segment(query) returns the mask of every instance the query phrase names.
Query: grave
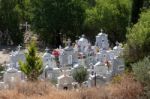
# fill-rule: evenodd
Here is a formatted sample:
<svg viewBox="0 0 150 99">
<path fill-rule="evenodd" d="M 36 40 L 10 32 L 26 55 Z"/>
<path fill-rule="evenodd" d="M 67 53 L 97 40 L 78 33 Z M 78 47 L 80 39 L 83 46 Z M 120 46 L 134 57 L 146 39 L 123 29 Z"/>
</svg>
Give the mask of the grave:
<svg viewBox="0 0 150 99">
<path fill-rule="evenodd" d="M 79 50 L 77 51 L 84 53 L 85 53 L 85 49 L 88 45 L 89 44 L 87 38 L 86 40 L 85 35 L 81 35 L 83 36 L 77 41 L 78 48 Z"/>
<path fill-rule="evenodd" d="M 73 84 L 73 78 L 71 76 L 67 75 L 65 69 L 63 72 L 63 75 L 62 75 L 57 78 L 58 80 L 57 88 L 60 89 L 68 90 L 73 88 L 72 82 Z"/>
<path fill-rule="evenodd" d="M 118 42 L 116 42 L 116 45 L 113 49 L 115 56 L 119 56 L 123 54 L 123 50 L 122 45 Z"/>
<path fill-rule="evenodd" d="M 51 67 L 48 65 L 46 65 L 44 69 L 43 74 L 44 77 L 42 77 L 46 80 L 51 80 L 55 77 L 53 77 L 53 72 L 54 72 L 52 67 Z"/>
<path fill-rule="evenodd" d="M 13 64 L 14 68 L 18 69 L 19 67 L 19 61 L 25 62 L 26 60 L 24 53 L 20 51 L 21 46 L 19 44 L 17 51 L 12 51 L 10 57 L 10 63 L 13 63 L 14 65 Z"/>
<path fill-rule="evenodd" d="M 78 69 L 82 66 L 88 70 L 88 81 L 83 82 L 85 86 L 87 85 L 90 87 L 97 85 L 101 85 L 111 80 L 112 76 L 123 72 L 124 70 L 124 61 L 122 57 L 123 49 L 121 44 L 117 43 L 115 47 L 114 47 L 112 51 L 109 47 L 108 39 L 108 35 L 104 33 L 101 31 L 96 37 L 96 39 L 95 46 L 92 46 L 85 37 L 84 35 L 77 41 L 76 42 L 75 46 L 71 46 L 71 41 L 72 40 L 68 39 L 66 48 L 59 47 L 59 49 L 55 49 L 51 55 L 48 51 L 48 48 L 44 49 L 46 50 L 42 57 L 44 70 L 42 75 L 41 76 L 42 80 L 47 80 L 59 82 L 57 84 L 57 88 L 62 89 L 72 89 L 73 85 L 73 79 L 72 75 L 74 71 L 74 70 Z M 16 81 L 22 80 L 23 79 L 20 73 L 21 72 L 17 70 L 19 66 L 18 61 L 21 60 L 25 63 L 25 58 L 24 53 L 20 51 L 20 46 L 18 46 L 18 50 L 14 52 L 12 51 L 11 55 L 10 56 L 10 63 L 7 70 L 4 74 L 4 83 L 13 83 Z"/>
<path fill-rule="evenodd" d="M 65 65 L 66 66 L 72 67 L 74 63 L 75 64 L 78 63 L 78 59 L 77 54 L 74 50 L 70 43 L 71 43 L 70 39 L 68 39 L 68 46 L 64 48 L 64 51 L 63 49 L 62 54 L 61 52 L 59 57 L 60 65 L 63 66 Z"/>
<path fill-rule="evenodd" d="M 103 33 L 103 30 L 101 30 L 101 32 L 96 36 L 96 40 L 95 45 L 100 49 L 108 50 L 109 49 L 108 36 L 107 34 Z"/>
<path fill-rule="evenodd" d="M 56 68 L 56 63 L 54 57 L 54 56 L 47 52 L 50 50 L 47 48 L 44 50 L 46 51 L 42 57 L 43 61 L 43 65 L 44 67 L 48 65 L 49 66 L 53 68 Z"/>
<path fill-rule="evenodd" d="M 8 68 L 4 74 L 4 76 L 3 80 L 6 86 L 7 84 L 9 88 L 12 87 L 14 87 L 16 84 L 21 82 L 22 80 L 22 75 L 21 71 L 18 70 L 12 67 L 14 66 L 12 64 L 11 67 Z"/>
</svg>

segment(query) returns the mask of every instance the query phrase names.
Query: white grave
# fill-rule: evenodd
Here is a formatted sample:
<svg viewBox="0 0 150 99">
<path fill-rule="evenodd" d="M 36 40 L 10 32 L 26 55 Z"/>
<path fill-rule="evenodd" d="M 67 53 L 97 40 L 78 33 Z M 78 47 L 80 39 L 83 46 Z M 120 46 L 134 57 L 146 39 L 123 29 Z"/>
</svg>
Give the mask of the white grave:
<svg viewBox="0 0 150 99">
<path fill-rule="evenodd" d="M 119 56 L 123 54 L 123 49 L 121 44 L 117 42 L 116 41 L 116 45 L 113 49 L 115 56 Z"/>
<path fill-rule="evenodd" d="M 52 80 L 53 78 L 54 73 L 52 72 L 54 72 L 52 67 L 51 67 L 48 65 L 46 65 L 43 72 L 44 79 L 48 80 Z"/>
<path fill-rule="evenodd" d="M 19 44 L 17 51 L 14 52 L 14 51 L 11 52 L 10 59 L 10 63 L 13 63 L 14 64 L 14 68 L 17 68 L 18 70 L 19 66 L 19 61 L 25 62 L 26 60 L 24 53 L 20 51 L 21 46 Z"/>
<path fill-rule="evenodd" d="M 49 66 L 53 68 L 56 68 L 56 63 L 54 59 L 54 56 L 49 53 L 48 52 L 49 49 L 47 48 L 45 49 L 46 51 L 42 57 L 43 59 L 43 65 L 44 67 L 48 65 Z"/>
<path fill-rule="evenodd" d="M 11 66 L 11 68 L 10 66 L 4 74 L 4 78 L 3 79 L 5 84 L 9 86 L 10 87 L 14 86 L 18 83 L 21 82 L 22 78 L 22 74 L 21 71 L 16 70 L 18 69 L 13 68 L 13 66 Z"/>
<path fill-rule="evenodd" d="M 57 88 L 60 89 L 66 89 L 64 90 L 72 89 L 73 85 L 72 87 L 73 78 L 71 76 L 67 75 L 65 69 L 64 72 L 63 70 L 64 74 L 58 77 L 58 81 Z"/>
<path fill-rule="evenodd" d="M 64 48 L 65 49 L 61 52 L 63 53 L 60 53 L 59 59 L 61 67 L 62 66 L 66 65 L 67 66 L 71 66 L 79 61 L 78 60 L 77 54 L 74 50 L 72 46 L 70 46 L 71 41 L 70 40 L 69 38 L 68 42 L 68 46 Z"/>
<path fill-rule="evenodd" d="M 85 53 L 85 50 L 88 45 L 89 44 L 87 39 L 86 39 L 84 35 L 82 35 L 82 37 L 78 40 L 77 45 L 78 43 L 79 52 Z"/>
<path fill-rule="evenodd" d="M 96 37 L 96 41 L 95 45 L 100 49 L 105 49 L 105 50 L 109 49 L 108 36 L 107 34 L 103 33 L 102 29 L 101 32 L 102 33 L 99 33 Z"/>
<path fill-rule="evenodd" d="M 112 64 L 113 64 L 113 73 L 114 75 L 120 73 L 121 73 L 125 70 L 125 66 L 124 59 L 121 57 L 115 57 Z"/>
</svg>

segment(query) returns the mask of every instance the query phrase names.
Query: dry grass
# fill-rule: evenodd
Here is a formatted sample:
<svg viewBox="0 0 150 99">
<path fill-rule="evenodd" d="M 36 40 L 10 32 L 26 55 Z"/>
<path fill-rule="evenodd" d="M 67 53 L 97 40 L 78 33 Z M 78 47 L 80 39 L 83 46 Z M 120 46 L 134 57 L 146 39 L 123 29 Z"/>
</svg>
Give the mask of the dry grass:
<svg viewBox="0 0 150 99">
<path fill-rule="evenodd" d="M 34 83 L 27 83 L 22 85 L 18 85 L 18 87 L 12 90 L 4 90 L 0 91 L 0 99 L 136 99 L 140 96 L 143 91 L 143 89 L 141 85 L 133 79 L 133 77 L 129 75 L 123 75 L 121 78 L 120 82 L 114 84 L 110 84 L 107 86 L 105 86 L 94 88 L 81 89 L 77 91 L 73 90 L 69 91 L 58 90 L 51 85 L 47 83 L 42 82 Z"/>
</svg>

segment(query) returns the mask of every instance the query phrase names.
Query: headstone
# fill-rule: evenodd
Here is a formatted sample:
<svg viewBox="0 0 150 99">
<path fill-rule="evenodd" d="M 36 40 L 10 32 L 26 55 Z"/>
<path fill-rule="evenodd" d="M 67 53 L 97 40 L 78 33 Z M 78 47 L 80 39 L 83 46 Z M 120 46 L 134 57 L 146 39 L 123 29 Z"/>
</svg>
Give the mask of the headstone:
<svg viewBox="0 0 150 99">
<path fill-rule="evenodd" d="M 97 62 L 94 66 L 94 72 L 98 75 L 106 75 L 107 71 L 108 73 L 108 68 L 105 64 L 101 62 Z"/>
<path fill-rule="evenodd" d="M 19 66 L 19 61 L 25 62 L 26 61 L 25 54 L 23 52 L 22 53 L 20 49 L 21 47 L 19 44 L 17 51 L 12 51 L 10 57 L 10 63 L 13 63 L 14 64 L 14 68 L 17 68 L 18 70 Z"/>
<path fill-rule="evenodd" d="M 73 85 L 72 87 L 73 78 L 70 76 L 66 75 L 66 71 L 62 71 L 64 72 L 64 74 L 58 77 L 58 84 L 57 85 L 58 89 L 62 89 L 67 90 L 72 89 Z"/>
<path fill-rule="evenodd" d="M 105 84 L 107 82 L 105 77 L 101 75 L 90 75 L 88 79 L 88 87 L 100 86 Z"/>
<path fill-rule="evenodd" d="M 53 68 L 53 75 L 52 75 L 54 80 L 58 80 L 57 79 L 61 74 L 61 69 L 59 68 Z"/>
<path fill-rule="evenodd" d="M 102 33 L 99 33 L 96 37 L 96 41 L 95 45 L 98 47 L 100 48 L 98 49 L 104 49 L 105 50 L 109 49 L 108 36 L 107 34 L 103 33 L 102 29 L 101 32 Z"/>
<path fill-rule="evenodd" d="M 53 68 L 48 65 L 46 65 L 43 72 L 44 79 L 48 80 L 52 80 L 53 78 Z"/>
<path fill-rule="evenodd" d="M 116 42 L 116 45 L 113 49 L 115 56 L 119 56 L 123 54 L 123 49 L 121 45 L 121 44 L 118 43 L 120 42 Z"/>
<path fill-rule="evenodd" d="M 44 67 L 48 65 L 49 66 L 53 68 L 57 67 L 56 66 L 56 64 L 53 56 L 49 53 L 48 54 L 49 49 L 47 48 L 44 50 L 46 51 L 42 57 L 43 59 L 43 65 Z"/>
<path fill-rule="evenodd" d="M 19 71 L 16 69 L 12 67 L 11 67 L 9 68 L 8 68 L 6 72 L 4 74 L 4 83 L 10 87 L 14 87 L 17 83 L 21 82 L 22 78 L 22 74 L 21 71 Z"/>
<path fill-rule="evenodd" d="M 82 37 L 78 40 L 77 45 L 78 43 L 79 52 L 85 53 L 85 49 L 88 45 L 88 41 L 83 34 Z"/>
<path fill-rule="evenodd" d="M 84 52 L 86 52 L 85 55 L 86 55 L 85 58 L 85 62 L 86 66 L 90 67 L 89 66 L 89 64 L 92 63 L 94 64 L 95 62 L 95 54 L 93 49 L 92 48 L 91 44 L 90 43 L 87 47 L 86 51 Z"/>
<path fill-rule="evenodd" d="M 115 57 L 112 64 L 113 64 L 113 75 L 115 75 L 121 73 L 125 70 L 125 66 L 124 59 L 121 57 Z"/>
<path fill-rule="evenodd" d="M 77 54 L 74 50 L 72 46 L 70 46 L 70 42 L 72 41 L 68 40 L 68 46 L 64 48 L 64 51 L 63 49 L 62 53 L 60 53 L 59 59 L 61 67 L 62 66 L 66 65 L 67 66 L 71 66 L 76 63 L 78 62 L 77 55 Z"/>
<path fill-rule="evenodd" d="M 110 60 L 110 57 L 107 51 L 105 50 L 101 50 L 100 52 L 96 54 L 96 62 L 100 62 L 99 61 L 103 63 L 107 60 Z"/>
</svg>

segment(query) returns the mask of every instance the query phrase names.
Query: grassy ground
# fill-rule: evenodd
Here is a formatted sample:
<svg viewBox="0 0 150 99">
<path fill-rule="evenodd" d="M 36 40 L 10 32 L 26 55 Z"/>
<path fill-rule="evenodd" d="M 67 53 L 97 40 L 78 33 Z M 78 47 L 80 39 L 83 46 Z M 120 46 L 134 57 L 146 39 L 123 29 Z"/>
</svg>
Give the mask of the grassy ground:
<svg viewBox="0 0 150 99">
<path fill-rule="evenodd" d="M 90 88 L 74 90 L 67 91 L 61 90 L 59 90 L 53 87 L 52 86 L 51 84 L 43 82 L 29 83 L 24 84 L 22 85 L 18 85 L 15 89 L 9 90 L 1 90 L 0 93 L 0 99 L 140 99 L 139 97 L 142 93 L 143 92 L 143 88 L 141 85 L 141 84 L 134 80 L 133 76 L 129 75 L 124 75 L 120 77 L 117 77 L 112 83 L 107 86 L 103 86 L 94 88 Z"/>
</svg>

